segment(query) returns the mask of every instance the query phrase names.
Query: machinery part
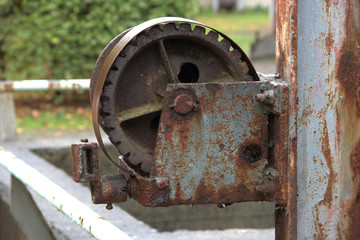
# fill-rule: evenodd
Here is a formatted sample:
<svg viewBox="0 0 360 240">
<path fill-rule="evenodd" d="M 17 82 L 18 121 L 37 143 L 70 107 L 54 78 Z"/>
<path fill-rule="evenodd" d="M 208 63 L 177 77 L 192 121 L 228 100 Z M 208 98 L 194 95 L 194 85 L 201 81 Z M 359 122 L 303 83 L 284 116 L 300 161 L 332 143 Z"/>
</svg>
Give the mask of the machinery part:
<svg viewBox="0 0 360 240">
<path fill-rule="evenodd" d="M 122 156 L 119 157 L 118 165 L 125 169 L 125 171 L 115 175 L 100 175 L 97 148 L 97 144 L 84 142 L 78 144 L 73 144 L 71 147 L 72 151 L 73 171 L 73 180 L 76 182 L 90 182 L 91 195 L 93 203 L 98 204 L 107 204 L 106 207 L 110 211 L 112 208 L 111 203 L 116 203 L 125 202 L 128 196 L 136 200 L 144 206 L 148 206 L 152 207 L 159 206 L 165 207 L 170 205 L 169 192 L 169 181 L 166 177 L 145 178 L 135 172 L 127 164 Z"/>
<path fill-rule="evenodd" d="M 126 162 L 141 175 L 148 177 L 152 162 L 160 114 L 164 101 L 164 94 L 168 83 L 190 83 L 247 81 L 258 80 L 258 77 L 251 63 L 245 54 L 235 43 L 225 36 L 213 30 L 208 30 L 194 22 L 183 19 L 179 21 L 174 18 L 176 22 L 158 23 L 144 29 L 131 39 L 130 44 L 125 45 L 111 66 L 103 86 L 99 106 L 99 115 L 100 125 L 109 137 L 110 141 L 116 146 L 120 154 L 124 155 Z M 118 36 L 106 47 L 96 63 L 93 74 L 90 89 L 91 98 L 94 98 L 95 86 L 102 67 L 112 51 L 122 39 L 127 37 L 128 30 Z M 189 112 L 188 106 L 176 106 L 179 111 Z"/>
<path fill-rule="evenodd" d="M 205 28 L 194 21 L 175 18 L 166 18 L 165 22 L 161 19 L 155 19 L 124 32 L 114 39 L 103 52 L 97 62 L 92 78 L 90 91 L 92 99 L 94 129 L 101 148 L 105 150 L 98 130 L 98 116 L 101 121 L 101 125 L 121 154 L 116 162 L 108 156 L 119 169 L 119 174 L 101 176 L 99 172 L 96 145 L 85 142 L 73 145 L 73 153 L 74 181 L 90 182 L 93 202 L 109 204 L 126 201 L 127 197 L 133 198 L 144 206 L 166 206 L 182 204 L 195 204 L 214 203 L 224 207 L 234 202 L 249 201 L 272 201 L 278 206 L 282 206 L 286 203 L 287 171 L 286 138 L 282 137 L 287 130 L 287 108 L 288 96 L 287 85 L 273 76 L 262 76 L 261 82 L 247 56 L 230 39 L 210 29 L 207 33 Z"/>
<path fill-rule="evenodd" d="M 273 195 L 282 187 L 279 179 L 284 177 L 283 172 L 274 168 L 276 160 L 270 153 L 275 146 L 282 145 L 286 139 L 273 139 L 273 134 L 269 122 L 275 123 L 279 118 L 284 117 L 287 87 L 283 82 L 260 82 L 256 81 L 248 82 L 168 84 L 157 137 L 153 164 L 151 169 L 150 176 L 165 176 L 169 179 L 170 195 L 170 205 L 185 204 L 202 204 L 215 203 L 230 204 L 234 202 L 253 201 L 274 201 L 278 203 L 284 200 L 284 198 L 275 200 Z M 258 93 L 265 93 L 266 91 L 271 92 L 272 100 L 271 107 L 267 102 L 257 101 Z M 186 106 L 180 110 L 188 110 L 179 112 L 176 108 L 180 101 Z M 197 102 L 197 107 L 190 110 L 189 104 Z M 280 164 L 286 167 L 286 161 Z"/>
<path fill-rule="evenodd" d="M 117 164 L 126 171 L 120 170 L 119 174 L 101 176 L 99 172 L 96 148 L 96 144 L 84 142 L 72 145 L 73 153 L 74 181 L 90 182 L 93 203 L 109 203 L 125 202 L 128 196 L 137 200 L 142 206 L 160 207 L 183 204 L 206 204 L 213 203 L 223 205 L 229 205 L 234 202 L 251 201 L 272 201 L 279 206 L 283 205 L 286 198 L 287 170 L 285 138 L 280 137 L 286 130 L 287 104 L 287 85 L 280 81 L 245 81 L 241 82 L 211 83 L 190 83 L 168 84 L 164 97 L 165 101 L 161 116 L 153 162 L 149 177 L 142 176 L 133 170 L 121 155 Z M 271 90 L 272 104 L 257 100 L 259 94 Z"/>
</svg>

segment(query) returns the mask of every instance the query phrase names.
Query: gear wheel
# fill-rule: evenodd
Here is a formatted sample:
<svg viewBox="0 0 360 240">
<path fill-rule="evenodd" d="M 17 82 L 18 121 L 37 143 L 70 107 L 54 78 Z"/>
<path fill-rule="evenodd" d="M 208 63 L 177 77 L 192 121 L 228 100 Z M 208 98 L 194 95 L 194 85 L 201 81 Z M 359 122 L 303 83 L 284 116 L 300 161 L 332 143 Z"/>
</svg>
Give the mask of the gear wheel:
<svg viewBox="0 0 360 240">
<path fill-rule="evenodd" d="M 120 53 L 112 65 L 105 81 L 100 99 L 99 114 L 100 124 L 112 143 L 125 158 L 126 162 L 136 171 L 144 176 L 148 176 L 151 166 L 161 111 L 163 104 L 166 87 L 168 83 L 187 83 L 249 81 L 257 80 L 257 75 L 247 57 L 239 47 L 230 40 L 222 37 L 216 32 L 194 24 L 183 23 L 179 24 L 173 23 L 156 25 L 139 33 Z M 96 79 L 104 60 L 118 41 L 124 36 L 125 32 L 112 40 L 102 53 L 96 62 L 90 86 L 90 95 L 92 99 Z"/>
</svg>

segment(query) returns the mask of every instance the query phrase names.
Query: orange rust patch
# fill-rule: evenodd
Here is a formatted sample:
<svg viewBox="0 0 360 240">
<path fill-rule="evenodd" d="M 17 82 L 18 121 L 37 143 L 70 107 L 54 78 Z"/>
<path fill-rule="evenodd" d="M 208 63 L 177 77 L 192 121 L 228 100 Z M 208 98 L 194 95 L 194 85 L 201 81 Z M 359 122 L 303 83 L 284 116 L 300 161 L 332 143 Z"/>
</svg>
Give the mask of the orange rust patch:
<svg viewBox="0 0 360 240">
<path fill-rule="evenodd" d="M 315 225 L 316 232 L 314 234 L 314 239 L 325 239 L 328 237 L 325 228 L 324 224 L 320 221 L 319 217 L 321 210 L 321 206 L 325 206 L 330 209 L 334 198 L 333 188 L 336 183 L 336 175 L 332 167 L 334 166 L 333 156 L 330 147 L 329 137 L 327 124 L 325 120 L 324 125 L 322 132 L 321 147 L 321 151 L 327 163 L 330 172 L 328 178 L 327 188 L 323 200 L 318 203 L 315 209 L 314 216 L 316 220 Z M 326 222 L 325 225 L 329 223 L 330 222 Z"/>
<path fill-rule="evenodd" d="M 350 105 L 357 105 L 357 114 L 360 114 L 360 88 L 359 84 L 360 78 L 360 48 L 359 50 L 360 42 L 360 30 L 357 26 L 360 21 L 359 16 L 354 16 L 354 9 L 359 8 L 359 2 L 356 6 L 353 1 L 348 0 L 346 12 L 347 12 L 345 24 L 345 33 L 346 37 L 344 39 L 343 45 L 340 51 L 340 55 L 337 59 L 338 63 L 336 76 L 340 83 L 344 91 L 345 95 L 345 102 Z"/>
<path fill-rule="evenodd" d="M 352 181 L 353 179 L 355 190 L 353 191 L 357 192 L 356 197 L 352 203 L 352 204 L 348 211 L 349 222 L 349 226 L 347 234 L 347 239 L 357 239 L 360 235 L 360 219 L 359 215 L 360 211 L 360 198 L 359 193 L 360 183 L 359 179 L 360 175 L 360 139 L 359 139 L 352 149 L 352 152 L 350 156 L 350 165 L 353 172 Z"/>
<path fill-rule="evenodd" d="M 342 138 L 352 139 L 353 136 L 358 136 L 354 134 L 354 130 L 359 128 L 353 124 L 359 124 L 355 122 L 360 116 L 360 48 L 360 27 L 359 29 L 360 18 L 359 13 L 356 13 L 360 6 L 359 1 L 347 0 L 346 3 L 346 17 L 344 26 L 345 30 L 344 35 L 344 41 L 338 54 L 336 57 L 337 65 L 335 75 L 339 82 L 344 95 L 344 101 L 346 112 L 344 110 L 341 114 L 347 114 L 347 116 L 340 116 L 346 119 L 344 126 L 345 130 L 343 134 L 342 130 L 338 119 L 337 130 L 338 140 L 339 144 Z M 348 226 L 346 230 L 342 229 L 347 239 L 358 239 L 360 235 L 360 219 L 359 215 L 360 209 L 359 191 L 360 175 L 360 139 L 353 145 L 349 160 L 352 173 L 352 191 L 349 196 L 352 198 L 343 208 L 346 213 Z M 345 159 L 349 156 L 342 154 Z M 340 146 L 335 147 L 340 148 Z"/>
<path fill-rule="evenodd" d="M 329 136 L 328 131 L 327 124 L 328 123 L 324 122 L 324 126 L 322 136 L 323 134 L 323 137 L 321 145 L 321 150 L 329 168 L 330 173 L 328 179 L 328 183 L 325 195 L 324 196 L 324 200 L 320 203 L 329 206 L 331 205 L 333 194 L 333 187 L 336 176 L 333 169 L 332 170 L 333 162 L 333 158 L 331 152 L 329 141 Z"/>
</svg>

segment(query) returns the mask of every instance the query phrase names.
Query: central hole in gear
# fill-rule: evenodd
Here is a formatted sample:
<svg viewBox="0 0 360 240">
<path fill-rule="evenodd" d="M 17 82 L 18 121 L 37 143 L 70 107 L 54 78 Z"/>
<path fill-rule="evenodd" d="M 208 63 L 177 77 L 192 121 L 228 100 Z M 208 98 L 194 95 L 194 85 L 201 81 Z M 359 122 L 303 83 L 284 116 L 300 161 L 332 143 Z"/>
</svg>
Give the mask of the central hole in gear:
<svg viewBox="0 0 360 240">
<path fill-rule="evenodd" d="M 188 62 L 182 64 L 179 71 L 177 75 L 180 82 L 183 83 L 194 83 L 198 82 L 199 76 L 199 72 L 198 68 L 195 64 Z"/>
</svg>

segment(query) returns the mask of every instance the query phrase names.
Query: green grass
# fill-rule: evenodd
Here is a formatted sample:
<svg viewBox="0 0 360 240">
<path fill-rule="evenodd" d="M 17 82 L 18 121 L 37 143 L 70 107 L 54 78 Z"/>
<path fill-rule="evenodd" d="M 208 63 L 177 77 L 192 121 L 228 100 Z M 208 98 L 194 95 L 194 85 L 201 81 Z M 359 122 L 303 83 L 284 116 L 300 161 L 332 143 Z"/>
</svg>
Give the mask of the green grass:
<svg viewBox="0 0 360 240">
<path fill-rule="evenodd" d="M 17 117 L 17 121 L 18 131 L 27 130 L 43 129 L 50 130 L 83 130 L 91 128 L 91 118 L 84 115 L 79 115 L 72 113 L 68 111 L 64 108 L 60 112 L 56 113 L 47 111 L 41 111 L 37 117 L 32 117 L 34 116 L 29 115 L 22 117 Z"/>
<path fill-rule="evenodd" d="M 251 47 L 251 43 L 255 40 L 255 33 L 258 31 L 260 35 L 264 35 L 268 33 L 269 29 L 269 24 L 268 9 L 248 9 L 242 12 L 229 12 L 222 11 L 218 13 L 214 13 L 209 10 L 204 11 L 200 13 L 196 20 L 214 28 L 219 31 L 227 35 L 233 40 L 247 53 L 249 53 Z"/>
</svg>

